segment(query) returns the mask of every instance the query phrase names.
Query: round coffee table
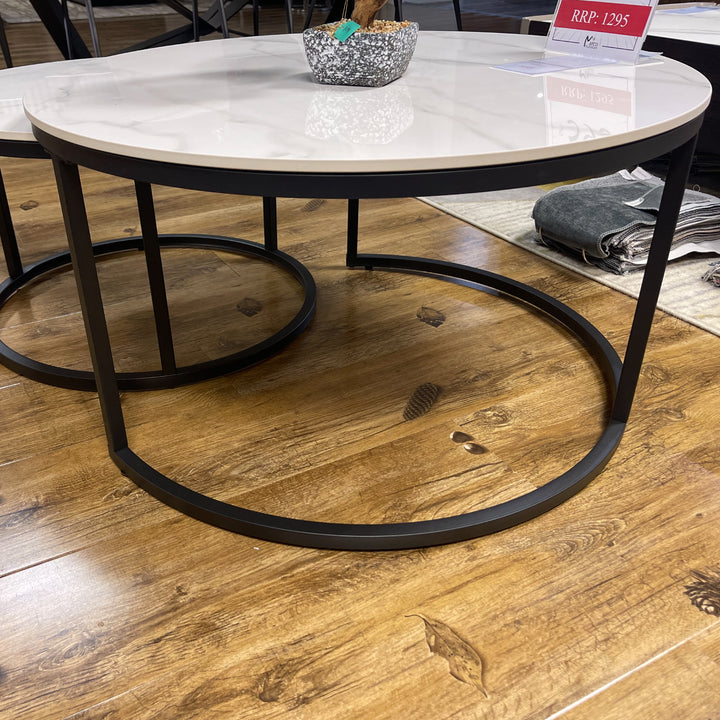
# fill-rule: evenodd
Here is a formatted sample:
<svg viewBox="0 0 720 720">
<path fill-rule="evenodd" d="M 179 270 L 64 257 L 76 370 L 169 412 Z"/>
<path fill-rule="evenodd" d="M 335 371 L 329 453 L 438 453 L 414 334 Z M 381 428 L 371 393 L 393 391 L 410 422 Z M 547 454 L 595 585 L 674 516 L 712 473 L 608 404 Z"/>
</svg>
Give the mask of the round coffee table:
<svg viewBox="0 0 720 720">
<path fill-rule="evenodd" d="M 235 238 L 204 235 L 157 234 L 152 189 L 149 184 L 136 181 L 135 186 L 142 235 L 102 241 L 92 246 L 95 256 L 100 257 L 133 251 L 144 251 L 152 300 L 159 358 L 154 363 L 149 358 L 147 370 L 118 373 L 118 383 L 122 390 L 143 390 L 173 387 L 222 374 L 259 360 L 280 349 L 309 323 L 314 313 L 316 290 L 312 276 L 295 259 L 277 251 L 275 198 L 264 198 L 265 230 L 265 246 Z M 305 290 L 305 301 L 290 323 L 266 340 L 238 352 L 203 362 L 180 366 L 176 361 L 160 251 L 161 247 L 212 250 L 252 256 L 275 264 L 293 277 Z M 47 77 L 79 75 L 100 71 L 103 59 L 88 59 L 40 64 L 0 70 L 0 156 L 19 158 L 49 159 L 46 150 L 35 140 L 30 123 L 23 112 L 22 97 L 25 89 Z M 63 251 L 24 265 L 19 250 L 3 180 L 0 174 L 0 237 L 9 277 L 0 284 L 0 310 L 22 288 L 72 264 L 70 252 Z M 21 353 L 0 340 L 0 362 L 19 374 L 40 382 L 64 388 L 91 391 L 95 389 L 95 379 L 92 372 L 48 364 Z"/>
<path fill-rule="evenodd" d="M 320 86 L 309 75 L 299 36 L 275 36 L 175 46 L 108 58 L 103 69 L 81 76 L 48 78 L 28 90 L 23 101 L 37 140 L 53 155 L 111 456 L 124 473 L 162 501 L 194 517 L 234 531 L 274 541 L 329 548 L 376 549 L 417 547 L 461 540 L 507 528 L 545 512 L 576 493 L 603 469 L 619 442 L 627 423 L 697 133 L 711 93 L 707 79 L 689 67 L 661 58 L 635 66 L 612 64 L 545 75 L 530 75 L 499 69 L 498 65 L 541 58 L 544 39 L 513 35 L 438 32 L 421 33 L 415 55 L 403 79 L 376 89 Z M 406 523 L 384 524 L 325 523 L 265 514 L 212 499 L 162 475 L 129 449 L 78 175 L 78 165 L 144 182 L 209 191 L 283 197 L 348 198 L 350 205 L 347 263 L 350 267 L 391 268 L 489 287 L 525 302 L 567 328 L 585 345 L 605 377 L 613 407 L 602 436 L 579 463 L 545 485 L 512 500 L 461 515 Z M 357 253 L 357 204 L 359 199 L 437 195 L 526 186 L 610 172 L 654 157 L 672 150 L 672 162 L 624 362 L 596 328 L 561 302 L 526 285 L 479 268 L 427 258 Z M 583 132 L 565 133 L 564 122 L 582 119 Z"/>
</svg>

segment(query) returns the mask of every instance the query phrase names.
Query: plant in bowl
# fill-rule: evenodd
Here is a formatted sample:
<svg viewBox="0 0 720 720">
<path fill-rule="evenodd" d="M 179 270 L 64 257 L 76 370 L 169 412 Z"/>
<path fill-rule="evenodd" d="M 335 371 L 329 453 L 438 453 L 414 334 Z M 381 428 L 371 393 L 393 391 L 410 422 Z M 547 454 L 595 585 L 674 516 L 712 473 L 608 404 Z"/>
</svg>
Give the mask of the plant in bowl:
<svg viewBox="0 0 720 720">
<path fill-rule="evenodd" d="M 381 87 L 397 79 L 405 72 L 415 49 L 419 26 L 415 22 L 376 20 L 375 16 L 388 0 L 357 0 L 351 18 L 305 30 L 303 36 L 306 55 L 313 75 L 318 82 L 326 84 Z M 347 16 L 347 1 L 342 16 Z"/>
</svg>

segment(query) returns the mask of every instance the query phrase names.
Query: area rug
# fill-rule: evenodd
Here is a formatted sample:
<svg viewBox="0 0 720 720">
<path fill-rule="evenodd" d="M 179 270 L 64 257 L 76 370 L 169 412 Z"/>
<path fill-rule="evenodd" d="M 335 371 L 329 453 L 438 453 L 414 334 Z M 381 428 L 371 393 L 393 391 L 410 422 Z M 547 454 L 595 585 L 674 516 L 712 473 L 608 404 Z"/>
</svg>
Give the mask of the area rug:
<svg viewBox="0 0 720 720">
<path fill-rule="evenodd" d="M 641 270 L 621 275 L 606 272 L 539 244 L 531 215 L 536 200 L 548 191 L 548 187 L 533 187 L 495 192 L 418 198 L 428 204 L 502 239 L 582 275 L 633 297 L 638 296 L 643 274 Z M 658 304 L 659 309 L 716 335 L 720 335 L 720 288 L 702 278 L 719 257 L 708 255 L 689 255 L 668 264 Z"/>
</svg>

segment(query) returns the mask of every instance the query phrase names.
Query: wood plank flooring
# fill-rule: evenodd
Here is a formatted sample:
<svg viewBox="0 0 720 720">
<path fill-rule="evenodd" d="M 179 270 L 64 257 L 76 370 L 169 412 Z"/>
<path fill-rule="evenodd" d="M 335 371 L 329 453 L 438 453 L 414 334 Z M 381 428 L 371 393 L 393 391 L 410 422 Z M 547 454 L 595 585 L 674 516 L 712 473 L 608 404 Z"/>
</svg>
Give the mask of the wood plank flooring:
<svg viewBox="0 0 720 720">
<path fill-rule="evenodd" d="M 658 312 L 629 428 L 608 468 L 579 495 L 538 519 L 499 534 L 444 547 L 407 551 L 350 553 L 289 547 L 228 533 L 188 518 L 154 500 L 121 475 L 108 458 L 96 395 L 35 384 L 0 366 L 0 712 L 1 720 L 175 720 L 199 718 L 322 720 L 720 720 L 720 455 L 717 398 L 720 381 L 720 338 Z M 307 199 L 278 201 L 280 247 L 308 265 L 319 283 L 319 310 L 308 331 L 280 355 L 250 370 L 185 388 L 122 395 L 131 446 L 162 471 L 212 495 L 257 509 L 317 519 L 391 521 L 438 517 L 490 504 L 535 488 L 574 463 L 597 437 L 607 402 L 600 377 L 583 350 L 563 331 L 513 302 L 458 285 L 397 273 L 344 269 L 345 203 Z M 361 202 L 361 248 L 446 258 L 498 271 L 552 293 L 587 316 L 623 353 L 634 301 L 481 232 L 414 199 Z M 296 284 L 277 269 L 225 253 L 173 249 L 165 253 L 172 320 L 183 359 L 213 358 L 253 341 L 286 320 L 301 302 Z M 82 368 L 90 367 L 70 273 L 60 272 L 20 292 L 0 313 L 0 339 L 34 357 Z M 130 253 L 99 263 L 117 363 L 124 370 L 157 365 L 142 264 Z M 0 159 L 23 256 L 26 262 L 64 248 L 62 223 L 50 165 L 45 161 Z M 160 230 L 262 238 L 261 200 L 155 188 Z M 83 176 L 95 240 L 135 235 L 139 230 L 130 183 L 86 171 Z M 409 421 L 402 415 L 415 389 L 428 381 L 443 388 L 435 404 Z M 33 28 L 10 27 L 12 51 L 30 52 Z M 487 450 L 473 455 L 449 438 L 460 429 Z"/>
</svg>

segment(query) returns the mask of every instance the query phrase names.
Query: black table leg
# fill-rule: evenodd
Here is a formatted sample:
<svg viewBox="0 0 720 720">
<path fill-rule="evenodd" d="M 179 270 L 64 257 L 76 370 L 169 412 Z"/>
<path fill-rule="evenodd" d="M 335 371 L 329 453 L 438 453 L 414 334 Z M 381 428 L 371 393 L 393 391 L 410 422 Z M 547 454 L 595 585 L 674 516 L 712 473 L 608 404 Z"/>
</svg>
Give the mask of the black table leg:
<svg viewBox="0 0 720 720">
<path fill-rule="evenodd" d="M 9 277 L 16 278 L 22 274 L 23 269 L 11 216 L 2 174 L 0 172 L 0 237 Z"/>
<path fill-rule="evenodd" d="M 53 162 L 75 276 L 95 378 L 109 449 L 111 453 L 127 446 L 127 438 L 107 326 L 95 263 L 93 249 L 79 174 L 77 166 L 55 158 Z"/>
<path fill-rule="evenodd" d="M 277 230 L 277 202 L 275 197 L 263 197 L 264 242 L 267 250 L 273 252 L 277 251 L 278 247 Z"/>
<path fill-rule="evenodd" d="M 613 418 L 621 422 L 627 422 L 631 408 L 665 271 L 677 221 L 697 139 L 697 136 L 672 151 L 669 170 L 655 227 L 628 343 L 626 350 L 617 396 L 613 409 Z"/>
<path fill-rule="evenodd" d="M 162 371 L 169 374 L 175 373 L 177 369 L 174 350 L 167 298 L 160 250 L 160 246 L 152 195 L 152 189 L 149 184 L 135 181 L 138 210 L 141 223 L 144 250 L 153 307 Z"/>
<path fill-rule="evenodd" d="M 136 193 L 140 220 L 145 237 L 126 237 L 94 243 L 93 248 L 94 258 L 126 252 L 145 251 L 161 364 L 161 368 L 117 373 L 117 383 L 122 390 L 147 390 L 172 387 L 213 377 L 239 369 L 271 355 L 310 323 L 315 307 L 316 289 L 311 275 L 298 261 L 277 249 L 277 214 L 275 198 L 266 198 L 264 202 L 266 236 L 265 245 L 241 239 L 210 235 L 174 234 L 158 235 L 151 186 L 145 183 L 136 182 Z M 297 315 L 282 329 L 269 338 L 243 350 L 215 359 L 179 367 L 176 362 L 162 268 L 160 248 L 187 248 L 241 255 L 270 263 L 292 276 L 305 292 L 305 300 Z M 69 267 L 72 261 L 70 251 L 59 252 L 24 266 L 20 255 L 2 177 L 0 173 L 0 239 L 9 277 L 0 282 L 0 310 L 22 288 L 49 273 Z M 0 340 L 0 363 L 21 375 L 43 383 L 65 388 L 87 391 L 95 391 L 95 379 L 92 372 L 62 367 L 41 362 L 16 351 Z M 0 154 L 10 157 L 47 159 L 48 155 L 40 145 L 30 142 L 1 141 Z"/>
<path fill-rule="evenodd" d="M 348 199 L 347 227 L 346 264 L 349 268 L 356 266 L 358 245 L 359 221 L 359 199 Z"/>
</svg>

